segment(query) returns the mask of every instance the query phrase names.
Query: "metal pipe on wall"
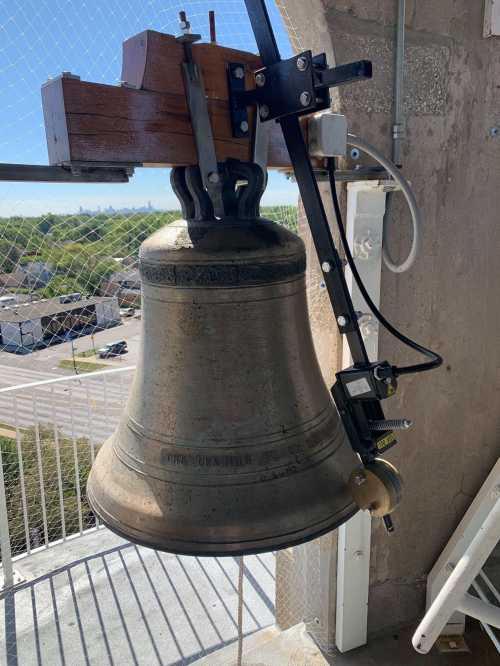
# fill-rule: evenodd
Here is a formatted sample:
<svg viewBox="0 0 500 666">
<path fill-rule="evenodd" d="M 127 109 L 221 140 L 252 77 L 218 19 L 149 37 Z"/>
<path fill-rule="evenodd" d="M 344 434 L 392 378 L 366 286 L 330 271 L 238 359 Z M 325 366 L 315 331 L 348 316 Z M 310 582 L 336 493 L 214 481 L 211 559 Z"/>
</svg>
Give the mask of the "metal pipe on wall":
<svg viewBox="0 0 500 666">
<path fill-rule="evenodd" d="M 401 143 L 405 135 L 405 128 L 403 106 L 404 84 L 405 39 L 405 28 L 406 0 L 398 0 L 398 7 L 396 42 L 395 72 L 394 77 L 394 101 L 393 124 L 393 152 L 392 157 L 393 161 L 397 166 L 401 166 Z"/>
</svg>

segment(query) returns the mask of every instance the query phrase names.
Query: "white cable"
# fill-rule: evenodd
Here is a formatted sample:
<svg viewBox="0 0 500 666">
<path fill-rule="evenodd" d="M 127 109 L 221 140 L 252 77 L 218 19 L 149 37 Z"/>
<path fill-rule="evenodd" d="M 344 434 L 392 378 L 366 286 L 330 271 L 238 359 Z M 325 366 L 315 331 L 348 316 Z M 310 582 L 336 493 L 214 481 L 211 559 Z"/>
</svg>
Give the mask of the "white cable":
<svg viewBox="0 0 500 666">
<path fill-rule="evenodd" d="M 347 144 L 361 150 L 369 155 L 377 161 L 393 178 L 399 185 L 405 197 L 409 207 L 412 219 L 413 233 L 412 245 L 409 253 L 407 257 L 402 263 L 398 264 L 393 262 L 387 250 L 386 231 L 384 228 L 383 257 L 385 265 L 394 273 L 402 273 L 410 269 L 415 261 L 420 247 L 421 238 L 422 220 L 421 214 L 413 192 L 410 186 L 394 163 L 388 159 L 377 149 L 369 143 L 355 135 L 348 133 L 347 138 Z"/>
</svg>

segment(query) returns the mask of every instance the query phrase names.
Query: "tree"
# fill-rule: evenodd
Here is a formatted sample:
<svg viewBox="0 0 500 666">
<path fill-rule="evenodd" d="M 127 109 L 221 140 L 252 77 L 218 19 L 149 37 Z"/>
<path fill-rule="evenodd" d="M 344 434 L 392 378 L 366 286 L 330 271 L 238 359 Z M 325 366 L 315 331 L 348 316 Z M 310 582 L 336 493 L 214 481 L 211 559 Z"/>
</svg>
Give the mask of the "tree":
<svg viewBox="0 0 500 666">
<path fill-rule="evenodd" d="M 0 239 L 0 273 L 11 273 L 16 269 L 20 256 L 20 251 L 12 242 L 4 238 Z"/>
<path fill-rule="evenodd" d="M 41 289 L 37 292 L 41 298 L 49 298 L 56 297 L 60 295 L 78 292 L 81 293 L 86 293 L 87 289 L 87 285 L 80 282 L 79 280 L 59 274 L 52 277 L 45 287 Z"/>
<path fill-rule="evenodd" d="M 64 519 L 67 535 L 79 531 L 79 516 L 77 494 L 77 483 L 80 487 L 82 519 L 84 529 L 95 525 L 95 519 L 85 494 L 86 481 L 91 467 L 91 447 L 88 439 L 80 438 L 74 441 L 59 432 L 57 445 L 53 427 L 48 425 L 38 427 L 38 434 L 35 426 L 22 432 L 21 445 L 26 505 L 29 527 L 29 536 L 31 548 L 42 544 L 44 539 L 44 527 L 37 450 L 37 438 L 40 445 L 48 538 L 51 542 L 63 537 L 58 475 L 57 451 L 59 451 Z M 9 529 L 13 554 L 24 552 L 27 546 L 20 478 L 20 468 L 16 440 L 0 436 L 0 446 L 2 454 Z M 78 461 L 78 476 L 74 464 L 75 448 Z"/>
</svg>

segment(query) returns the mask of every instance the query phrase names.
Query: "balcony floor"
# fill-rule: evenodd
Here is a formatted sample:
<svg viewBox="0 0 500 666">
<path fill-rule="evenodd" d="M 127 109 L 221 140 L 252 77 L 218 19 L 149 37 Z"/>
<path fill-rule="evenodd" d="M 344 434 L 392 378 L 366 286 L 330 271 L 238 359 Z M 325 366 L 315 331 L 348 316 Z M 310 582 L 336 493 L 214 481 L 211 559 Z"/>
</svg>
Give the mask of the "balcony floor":
<svg viewBox="0 0 500 666">
<path fill-rule="evenodd" d="M 0 662 L 12 666 L 104 665 L 185 666 L 237 639 L 237 584 L 238 564 L 235 558 L 204 558 L 180 557 L 135 546 L 103 529 L 56 546 L 14 563 L 15 568 L 26 580 L 0 601 Z M 246 636 L 274 622 L 274 555 L 265 555 L 245 557 L 244 600 L 244 631 Z"/>
</svg>

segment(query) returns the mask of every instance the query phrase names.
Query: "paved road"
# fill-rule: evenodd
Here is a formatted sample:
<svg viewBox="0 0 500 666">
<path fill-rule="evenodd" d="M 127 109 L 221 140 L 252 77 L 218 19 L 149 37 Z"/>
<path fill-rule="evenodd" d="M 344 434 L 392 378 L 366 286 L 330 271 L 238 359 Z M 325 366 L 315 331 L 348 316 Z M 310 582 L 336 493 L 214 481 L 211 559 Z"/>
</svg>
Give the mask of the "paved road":
<svg viewBox="0 0 500 666">
<path fill-rule="evenodd" d="M 68 436 L 79 437 L 89 437 L 94 443 L 100 443 L 113 432 L 125 404 L 133 374 L 131 370 L 106 377 L 98 376 L 51 384 L 0 394 L 0 422 L 21 427 L 32 426 L 36 423 L 57 425 L 58 429 Z M 60 359 L 71 358 L 71 343 L 65 343 L 24 356 L 0 352 L 0 388 L 15 386 L 73 375 L 71 371 L 58 368 Z M 101 332 L 95 335 L 96 346 L 101 346 L 106 342 L 122 338 L 128 341 L 130 352 L 118 359 L 104 361 L 109 368 L 124 368 L 136 363 L 140 333 L 140 320 L 127 320 L 123 326 Z M 83 351 L 91 347 L 90 335 L 74 341 L 78 350 Z"/>
</svg>

